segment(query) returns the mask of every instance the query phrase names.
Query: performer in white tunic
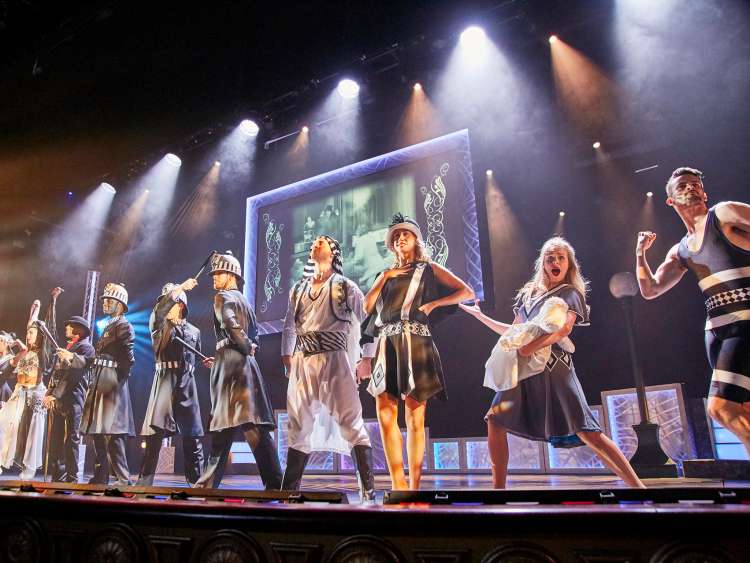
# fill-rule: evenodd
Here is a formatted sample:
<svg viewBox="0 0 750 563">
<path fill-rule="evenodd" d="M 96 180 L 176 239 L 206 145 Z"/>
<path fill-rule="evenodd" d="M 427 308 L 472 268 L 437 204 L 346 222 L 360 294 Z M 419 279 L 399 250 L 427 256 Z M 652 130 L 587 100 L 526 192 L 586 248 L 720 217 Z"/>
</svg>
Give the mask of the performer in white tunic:
<svg viewBox="0 0 750 563">
<path fill-rule="evenodd" d="M 361 405 L 353 368 L 360 356 L 359 327 L 364 318 L 364 296 L 356 284 L 344 276 L 339 242 L 330 237 L 321 235 L 312 243 L 306 275 L 292 289 L 284 324 L 281 350 L 282 358 L 289 380 L 287 393 L 288 427 L 288 454 L 282 489 L 298 491 L 305 467 L 311 451 L 336 451 L 343 454 L 351 453 L 357 469 L 362 501 L 373 501 L 375 497 L 371 444 L 363 422 Z M 373 345 L 369 345 L 364 355 L 371 358 Z"/>
<path fill-rule="evenodd" d="M 31 480 L 43 462 L 43 447 L 46 422 L 46 411 L 42 402 L 46 392 L 43 377 L 48 362 L 42 335 L 35 325 L 39 313 L 40 301 L 34 301 L 26 334 L 26 345 L 11 361 L 17 376 L 17 382 L 10 398 L 0 409 L 0 467 L 8 469 L 15 465 L 21 468 L 20 476 L 22 480 Z"/>
</svg>

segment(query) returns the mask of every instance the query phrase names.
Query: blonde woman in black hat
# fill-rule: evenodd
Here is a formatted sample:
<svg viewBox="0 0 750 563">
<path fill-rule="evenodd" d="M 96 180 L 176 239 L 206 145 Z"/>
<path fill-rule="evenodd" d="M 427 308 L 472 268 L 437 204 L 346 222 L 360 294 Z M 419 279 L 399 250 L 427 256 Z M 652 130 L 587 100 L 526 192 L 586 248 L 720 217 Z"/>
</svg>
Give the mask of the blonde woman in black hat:
<svg viewBox="0 0 750 563">
<path fill-rule="evenodd" d="M 365 298 L 365 309 L 370 316 L 365 323 L 364 332 L 367 337 L 378 337 L 378 346 L 372 368 L 369 361 L 360 362 L 357 371 L 360 378 L 371 376 L 368 390 L 376 399 L 377 412 L 393 489 L 419 489 L 425 449 L 424 421 L 427 400 L 434 396 L 446 400 L 447 396 L 440 358 L 429 328 L 440 313 L 433 310 L 450 306 L 455 310 L 457 303 L 474 298 L 474 292 L 467 284 L 445 268 L 429 260 L 418 223 L 397 213 L 387 231 L 385 243 L 395 257 L 393 267 L 383 272 L 377 279 Z M 398 422 L 398 398 L 404 399 L 406 414 L 409 481 L 407 486 L 403 468 L 402 437 Z"/>
<path fill-rule="evenodd" d="M 95 347 L 96 356 L 92 359 L 62 348 L 58 349 L 58 356 L 74 368 L 90 367 L 92 371 L 90 387 L 85 400 L 81 424 L 81 432 L 92 436 L 95 453 L 95 471 L 90 483 L 97 484 L 108 484 L 111 470 L 115 477 L 115 486 L 131 484 L 126 453 L 126 437 L 135 435 L 134 423 L 128 381 L 134 361 L 134 329 L 124 315 L 128 310 L 128 294 L 123 284 L 107 283 L 101 297 L 103 311 L 110 319 Z"/>
<path fill-rule="evenodd" d="M 48 444 L 49 471 L 52 481 L 70 482 L 74 483 L 78 481 L 78 470 L 80 435 L 80 424 L 87 387 L 86 368 L 75 368 L 58 358 L 54 363 L 47 391 L 43 401 L 50 418 Z M 90 329 L 85 317 L 73 316 L 64 323 L 65 349 L 72 353 L 82 355 L 87 361 L 95 357 L 95 351 L 90 341 Z M 63 290 L 57 287 L 52 290 L 52 299 L 46 315 L 46 324 L 52 336 L 57 340 L 56 319 L 56 301 Z"/>
<path fill-rule="evenodd" d="M 243 283 L 240 262 L 230 253 L 213 255 L 210 273 L 216 293 L 214 300 L 214 326 L 216 337 L 216 356 L 205 361 L 205 365 L 211 369 L 210 377 L 211 411 L 209 431 L 212 435 L 211 451 L 206 468 L 195 486 L 218 488 L 223 476 L 235 429 L 239 429 L 252 449 L 263 484 L 267 490 L 279 490 L 282 483 L 282 475 L 276 447 L 270 432 L 276 428 L 273 412 L 264 380 L 254 356 L 257 345 L 257 329 L 254 312 L 240 290 Z"/>
</svg>

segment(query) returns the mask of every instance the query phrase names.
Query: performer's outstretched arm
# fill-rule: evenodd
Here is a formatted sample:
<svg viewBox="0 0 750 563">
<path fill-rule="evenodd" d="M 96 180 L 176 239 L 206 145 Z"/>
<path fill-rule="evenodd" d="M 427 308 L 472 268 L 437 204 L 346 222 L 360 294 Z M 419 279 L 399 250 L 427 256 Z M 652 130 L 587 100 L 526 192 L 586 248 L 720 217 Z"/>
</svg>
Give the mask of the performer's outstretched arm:
<svg viewBox="0 0 750 563">
<path fill-rule="evenodd" d="M 478 301 L 475 301 L 474 305 L 469 306 L 459 302 L 459 307 L 466 312 L 481 322 L 486 326 L 498 334 L 502 335 L 513 325 L 495 320 L 481 312 Z M 514 320 L 513 324 L 519 321 L 517 317 Z"/>
<path fill-rule="evenodd" d="M 656 239 L 656 234 L 650 231 L 639 232 L 636 250 L 636 259 L 637 277 L 641 295 L 646 299 L 653 299 L 668 291 L 680 281 L 687 270 L 680 262 L 678 254 L 679 245 L 673 246 L 662 263 L 653 274 L 646 257 L 646 253 Z"/>
</svg>

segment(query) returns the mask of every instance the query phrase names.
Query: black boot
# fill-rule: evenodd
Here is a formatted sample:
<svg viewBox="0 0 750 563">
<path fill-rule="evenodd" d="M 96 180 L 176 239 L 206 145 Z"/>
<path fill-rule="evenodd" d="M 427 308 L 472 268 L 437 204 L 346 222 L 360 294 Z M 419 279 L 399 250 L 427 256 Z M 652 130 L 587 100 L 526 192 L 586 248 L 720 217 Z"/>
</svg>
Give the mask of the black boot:
<svg viewBox="0 0 750 563">
<path fill-rule="evenodd" d="M 287 453 L 287 463 L 283 477 L 282 490 L 300 490 L 301 480 L 310 455 L 290 447 Z"/>
<path fill-rule="evenodd" d="M 280 490 L 282 486 L 282 474 L 275 443 L 268 429 L 261 427 L 254 427 L 244 432 L 245 437 L 254 455 L 260 476 L 266 490 Z"/>
<path fill-rule="evenodd" d="M 351 455 L 356 467 L 361 499 L 363 503 L 374 503 L 375 499 L 375 481 L 373 472 L 372 449 L 370 446 L 360 445 L 352 447 Z"/>
</svg>

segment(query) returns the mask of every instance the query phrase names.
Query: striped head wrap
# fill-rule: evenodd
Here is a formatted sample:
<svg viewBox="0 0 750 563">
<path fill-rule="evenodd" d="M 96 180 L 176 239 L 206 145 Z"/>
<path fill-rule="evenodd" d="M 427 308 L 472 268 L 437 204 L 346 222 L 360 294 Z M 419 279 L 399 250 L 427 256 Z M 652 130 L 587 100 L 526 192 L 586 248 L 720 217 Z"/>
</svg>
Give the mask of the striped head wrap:
<svg viewBox="0 0 750 563">
<path fill-rule="evenodd" d="M 311 256 L 313 246 L 318 238 L 324 238 L 329 244 L 333 255 L 332 264 L 332 268 L 334 272 L 343 275 L 343 258 L 340 243 L 330 236 L 321 235 L 312 242 L 310 248 L 310 254 Z M 304 280 L 311 278 L 314 273 L 315 265 L 310 255 L 304 268 L 303 275 Z"/>
</svg>

